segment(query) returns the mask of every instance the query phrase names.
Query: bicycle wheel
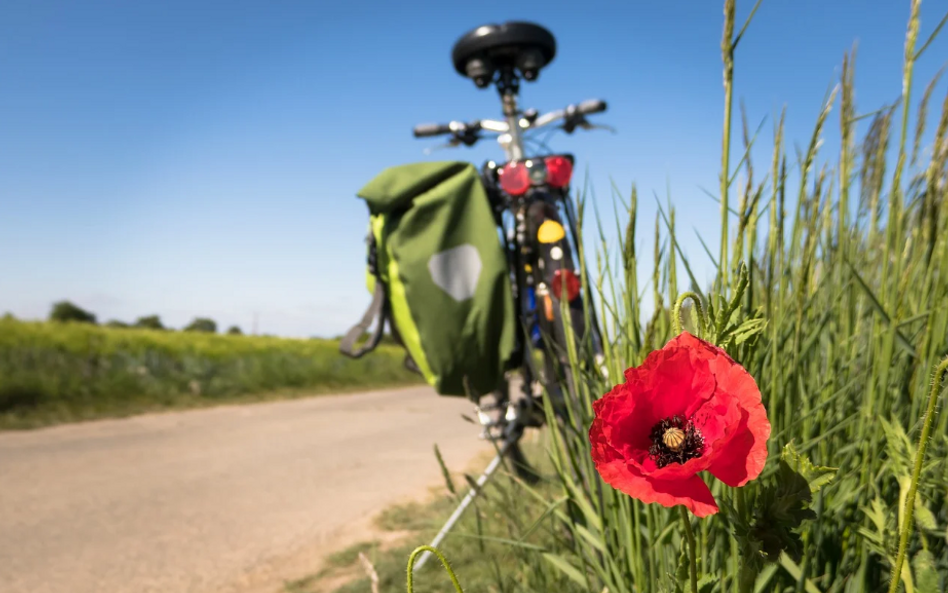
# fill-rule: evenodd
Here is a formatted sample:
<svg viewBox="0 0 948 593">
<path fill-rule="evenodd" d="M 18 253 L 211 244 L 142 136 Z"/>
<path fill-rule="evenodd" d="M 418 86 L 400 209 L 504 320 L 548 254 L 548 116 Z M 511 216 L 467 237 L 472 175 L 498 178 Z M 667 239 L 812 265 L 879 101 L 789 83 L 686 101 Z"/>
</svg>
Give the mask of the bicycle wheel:
<svg viewBox="0 0 948 593">
<path fill-rule="evenodd" d="M 537 293 L 539 325 L 545 339 L 542 348 L 544 356 L 543 383 L 558 413 L 566 413 L 565 406 L 578 403 L 578 395 L 575 391 L 574 373 L 593 363 L 598 345 L 598 335 L 594 326 L 587 328 L 582 291 L 569 240 L 557 207 L 556 200 L 551 197 L 531 204 L 528 213 L 530 236 L 535 238 L 536 267 L 534 277 Z M 565 298 L 567 316 L 563 315 L 562 302 Z"/>
<path fill-rule="evenodd" d="M 597 364 L 597 354 L 601 353 L 601 342 L 591 302 L 585 307 L 578 269 L 574 263 L 572 248 L 557 207 L 559 200 L 551 199 L 531 205 L 529 213 L 531 236 L 535 238 L 534 248 L 537 267 L 534 278 L 537 288 L 540 325 L 544 337 L 544 375 L 543 383 L 556 415 L 557 425 L 550 428 L 563 434 L 565 443 L 576 443 L 586 438 L 588 413 L 580 396 L 580 383 L 583 373 L 594 369 Z M 586 525 L 585 515 L 573 500 L 568 502 L 566 511 L 574 524 Z M 568 470 L 575 483 L 587 483 L 591 477 L 581 464 L 571 464 Z M 574 224 L 570 218 L 570 229 L 574 231 Z M 566 536 L 570 538 L 570 531 L 565 529 Z M 587 325 L 587 312 L 591 322 Z"/>
</svg>

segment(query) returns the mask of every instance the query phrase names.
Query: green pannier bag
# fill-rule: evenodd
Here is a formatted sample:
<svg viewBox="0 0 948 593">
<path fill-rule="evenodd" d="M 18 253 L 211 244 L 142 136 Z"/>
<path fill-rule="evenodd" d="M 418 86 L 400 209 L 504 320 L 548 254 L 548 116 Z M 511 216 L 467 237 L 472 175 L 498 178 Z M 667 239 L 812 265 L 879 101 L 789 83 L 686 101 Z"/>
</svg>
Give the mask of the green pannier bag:
<svg viewBox="0 0 948 593">
<path fill-rule="evenodd" d="M 408 367 L 417 369 L 439 394 L 479 396 L 497 390 L 512 358 L 515 345 L 515 315 L 508 265 L 488 197 L 474 165 L 462 162 L 426 162 L 388 168 L 361 189 L 358 196 L 366 201 L 370 214 L 368 287 L 374 300 L 362 320 L 341 340 L 341 352 L 357 359 L 378 346 L 387 321 L 394 338 L 406 348 Z M 377 327 L 364 345 L 354 346 L 375 321 Z"/>
</svg>

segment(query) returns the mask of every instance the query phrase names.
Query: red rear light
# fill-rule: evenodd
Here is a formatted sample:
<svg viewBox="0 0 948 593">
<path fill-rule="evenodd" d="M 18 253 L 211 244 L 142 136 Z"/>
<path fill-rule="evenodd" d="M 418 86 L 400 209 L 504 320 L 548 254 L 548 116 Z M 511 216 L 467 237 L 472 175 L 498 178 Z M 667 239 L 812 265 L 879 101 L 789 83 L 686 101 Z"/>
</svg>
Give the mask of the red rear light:
<svg viewBox="0 0 948 593">
<path fill-rule="evenodd" d="M 524 194 L 529 188 L 531 183 L 528 170 L 524 164 L 520 162 L 511 162 L 507 164 L 498 172 L 500 185 L 505 192 L 513 196 L 519 196 Z"/>
<path fill-rule="evenodd" d="M 577 276 L 570 269 L 555 270 L 552 282 L 552 292 L 555 297 L 561 298 L 563 289 L 564 278 L 567 300 L 571 302 L 578 297 L 580 290 L 580 282 Z"/>
<path fill-rule="evenodd" d="M 547 183 L 551 186 L 557 188 L 561 188 L 568 185 L 570 181 L 573 167 L 571 161 L 565 157 L 556 155 L 545 158 L 547 174 Z"/>
</svg>

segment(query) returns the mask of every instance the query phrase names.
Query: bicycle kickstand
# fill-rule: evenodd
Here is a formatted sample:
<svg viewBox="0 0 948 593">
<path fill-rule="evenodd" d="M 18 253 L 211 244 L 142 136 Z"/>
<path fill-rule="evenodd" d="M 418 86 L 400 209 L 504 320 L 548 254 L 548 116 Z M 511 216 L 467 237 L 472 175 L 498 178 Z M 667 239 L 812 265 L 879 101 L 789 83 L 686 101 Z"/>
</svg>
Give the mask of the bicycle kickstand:
<svg viewBox="0 0 948 593">
<path fill-rule="evenodd" d="M 488 481 L 500 466 L 507 451 L 520 437 L 517 430 L 508 433 L 507 437 L 499 449 L 496 455 L 475 483 L 475 487 L 471 488 L 462 500 L 431 543 L 430 546 L 437 549 L 449 532 L 460 518 L 466 509 L 480 492 Z M 417 560 L 412 570 L 415 572 L 421 569 L 431 556 L 431 551 L 425 551 Z"/>
</svg>

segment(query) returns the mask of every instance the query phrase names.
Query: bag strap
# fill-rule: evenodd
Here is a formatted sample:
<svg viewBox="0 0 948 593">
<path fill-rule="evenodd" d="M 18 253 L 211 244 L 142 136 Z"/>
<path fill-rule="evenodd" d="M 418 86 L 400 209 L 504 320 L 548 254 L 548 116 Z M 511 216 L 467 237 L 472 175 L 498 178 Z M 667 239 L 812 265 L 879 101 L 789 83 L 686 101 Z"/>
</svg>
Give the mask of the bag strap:
<svg viewBox="0 0 948 593">
<path fill-rule="evenodd" d="M 368 248 L 368 267 L 370 272 L 375 278 L 375 286 L 371 303 L 360 322 L 350 329 L 340 342 L 340 351 L 343 355 L 353 358 L 359 358 L 375 349 L 383 337 L 386 320 L 388 316 L 387 298 L 384 283 L 380 277 L 378 270 L 377 248 L 374 235 L 370 232 L 367 238 Z M 379 321 L 374 331 L 367 341 L 360 348 L 356 349 L 355 344 L 368 329 L 377 317 Z"/>
<path fill-rule="evenodd" d="M 387 315 L 386 300 L 386 295 L 383 283 L 377 278 L 372 301 L 360 322 L 350 329 L 340 342 L 340 353 L 352 358 L 359 358 L 376 348 L 382 339 Z M 359 348 L 355 348 L 355 344 L 368 329 L 377 317 L 378 322 L 374 331 L 366 343 Z"/>
</svg>

